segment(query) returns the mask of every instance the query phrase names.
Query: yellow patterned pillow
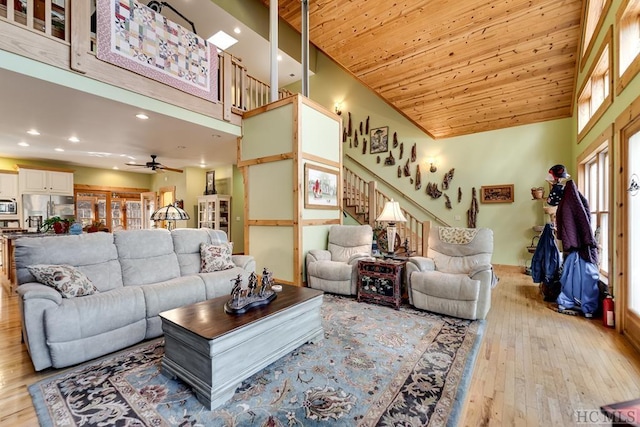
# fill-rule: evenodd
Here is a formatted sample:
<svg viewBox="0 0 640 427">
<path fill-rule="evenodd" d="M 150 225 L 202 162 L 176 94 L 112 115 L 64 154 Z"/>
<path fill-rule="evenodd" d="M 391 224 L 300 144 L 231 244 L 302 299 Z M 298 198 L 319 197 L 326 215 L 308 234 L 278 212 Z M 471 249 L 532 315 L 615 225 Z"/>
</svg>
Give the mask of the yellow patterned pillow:
<svg viewBox="0 0 640 427">
<path fill-rule="evenodd" d="M 467 228 L 445 227 L 438 228 L 440 240 L 445 243 L 456 244 L 468 244 L 474 239 L 478 232 L 478 229 Z"/>
</svg>

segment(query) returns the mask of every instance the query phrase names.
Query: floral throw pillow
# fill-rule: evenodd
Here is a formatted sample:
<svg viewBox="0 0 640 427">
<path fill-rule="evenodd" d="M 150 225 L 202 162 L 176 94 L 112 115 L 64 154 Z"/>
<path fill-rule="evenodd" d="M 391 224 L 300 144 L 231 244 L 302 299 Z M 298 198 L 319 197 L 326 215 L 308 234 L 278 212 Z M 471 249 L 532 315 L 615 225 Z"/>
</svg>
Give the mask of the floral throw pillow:
<svg viewBox="0 0 640 427">
<path fill-rule="evenodd" d="M 232 260 L 232 251 L 233 245 L 230 241 L 219 245 L 201 243 L 200 247 L 201 257 L 201 273 L 220 271 L 236 267 Z"/>
<path fill-rule="evenodd" d="M 92 282 L 87 278 L 85 274 L 78 270 L 74 267 L 69 265 L 32 265 L 27 267 L 30 272 L 36 279 L 39 282 L 54 288 L 65 298 L 70 298 L 91 295 L 99 291 Z"/>
</svg>

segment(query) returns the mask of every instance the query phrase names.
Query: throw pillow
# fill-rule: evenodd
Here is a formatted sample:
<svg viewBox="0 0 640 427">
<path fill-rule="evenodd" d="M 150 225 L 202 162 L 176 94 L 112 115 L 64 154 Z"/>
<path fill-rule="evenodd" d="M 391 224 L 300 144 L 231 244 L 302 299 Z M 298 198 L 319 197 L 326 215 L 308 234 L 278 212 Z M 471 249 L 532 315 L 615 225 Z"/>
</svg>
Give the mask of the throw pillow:
<svg viewBox="0 0 640 427">
<path fill-rule="evenodd" d="M 87 278 L 85 274 L 78 270 L 74 267 L 69 265 L 32 265 L 27 267 L 29 271 L 36 279 L 39 282 L 54 288 L 65 298 L 70 298 L 91 295 L 99 291 L 92 282 Z"/>
<path fill-rule="evenodd" d="M 201 271 L 202 273 L 219 271 L 229 269 L 235 267 L 231 257 L 233 244 L 231 242 L 227 242 L 220 245 L 216 245 L 201 243 L 200 247 L 201 257 Z"/>
</svg>

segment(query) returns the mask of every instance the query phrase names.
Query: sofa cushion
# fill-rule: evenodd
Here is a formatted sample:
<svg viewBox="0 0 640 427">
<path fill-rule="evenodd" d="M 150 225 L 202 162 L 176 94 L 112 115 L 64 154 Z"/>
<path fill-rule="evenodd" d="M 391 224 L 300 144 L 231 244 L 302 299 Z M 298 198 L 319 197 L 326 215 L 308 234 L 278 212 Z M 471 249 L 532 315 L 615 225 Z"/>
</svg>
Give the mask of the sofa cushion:
<svg viewBox="0 0 640 427">
<path fill-rule="evenodd" d="M 455 274 L 462 273 L 467 273 L 476 268 L 477 266 L 490 264 L 493 250 L 493 233 L 491 229 L 484 228 L 476 229 L 468 236 L 469 242 L 465 244 L 461 237 L 464 233 L 458 229 L 453 228 L 445 230 L 440 230 L 445 227 L 432 227 L 429 234 L 429 244 L 427 256 L 433 259 L 437 270 L 442 272 Z M 445 240 L 440 239 L 441 233 Z"/>
<path fill-rule="evenodd" d="M 230 295 L 233 285 L 237 276 L 240 275 L 242 280 L 243 285 L 245 288 L 250 275 L 255 269 L 247 270 L 240 267 L 235 267 L 230 269 L 209 273 L 199 273 L 198 276 L 205 282 L 206 298 L 209 299 L 226 295 Z"/>
<path fill-rule="evenodd" d="M 114 240 L 122 269 L 123 282 L 125 286 L 145 285 L 153 283 L 163 282 L 180 276 L 180 269 L 173 245 L 173 241 L 170 232 L 164 229 L 146 229 L 144 230 L 137 230 L 119 231 L 114 233 Z"/>
<path fill-rule="evenodd" d="M 64 299 L 59 306 L 46 310 L 44 314 L 44 327 L 46 331 L 47 340 L 49 344 L 54 343 L 67 342 L 98 335 L 114 329 L 120 328 L 132 323 L 145 319 L 145 305 L 144 296 L 141 288 L 122 288 L 108 292 L 100 293 L 82 298 Z"/>
<path fill-rule="evenodd" d="M 44 313 L 43 325 L 52 363 L 57 368 L 71 365 L 121 349 L 144 339 L 146 326 L 144 297 L 141 288 L 130 287 L 117 289 L 80 298 L 64 299 L 59 306 L 46 309 Z"/>
<path fill-rule="evenodd" d="M 480 281 L 469 278 L 466 274 L 454 274 L 444 273 L 437 271 L 424 271 L 426 272 L 414 273 L 411 277 L 411 288 L 423 294 L 444 299 L 459 301 L 474 301 L 478 300 Z"/>
<path fill-rule="evenodd" d="M 72 266 L 66 265 L 49 265 L 40 264 L 27 267 L 31 274 L 40 282 L 55 289 L 65 298 L 71 298 L 92 295 L 98 291 L 94 284 L 80 271 Z"/>
<path fill-rule="evenodd" d="M 87 276 L 100 292 L 123 287 L 121 266 L 118 260 L 118 254 L 114 241 L 114 236 L 110 233 L 86 233 L 79 235 L 55 235 L 43 237 L 23 237 L 16 239 L 14 252 L 16 264 L 17 278 L 19 284 L 37 281 L 28 270 L 29 265 L 41 264 L 70 265 L 75 267 Z"/>
<path fill-rule="evenodd" d="M 215 230 L 207 228 L 178 228 L 171 231 L 174 245 L 174 250 L 177 256 L 182 276 L 199 273 L 201 269 L 200 245 L 203 243 L 219 245 L 228 242 L 226 233 L 221 230 Z"/>
<path fill-rule="evenodd" d="M 233 244 L 229 242 L 216 245 L 203 243 L 200 245 L 201 265 L 201 272 L 207 273 L 225 270 L 235 267 L 235 265 L 232 260 L 232 252 Z"/>
<path fill-rule="evenodd" d="M 147 339 L 159 336 L 162 334 L 161 320 L 158 316 L 160 312 L 192 304 L 206 300 L 206 294 L 205 287 L 201 278 L 197 275 L 189 275 L 191 276 L 180 277 L 164 282 L 141 286 L 144 295 L 146 308 L 147 327 L 145 337 Z"/>
<path fill-rule="evenodd" d="M 368 225 L 334 225 L 329 228 L 328 244 L 327 248 L 331 254 L 332 261 L 348 262 L 349 258 L 355 254 L 361 253 L 370 254 L 373 237 L 373 233 L 372 228 Z"/>
</svg>

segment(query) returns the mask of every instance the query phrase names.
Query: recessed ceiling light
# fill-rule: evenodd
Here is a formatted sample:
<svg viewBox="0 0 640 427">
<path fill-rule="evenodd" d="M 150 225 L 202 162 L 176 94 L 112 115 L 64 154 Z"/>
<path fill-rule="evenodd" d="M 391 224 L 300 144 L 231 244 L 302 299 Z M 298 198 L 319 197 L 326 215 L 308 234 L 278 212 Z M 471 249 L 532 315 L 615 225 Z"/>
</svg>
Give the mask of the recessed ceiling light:
<svg viewBox="0 0 640 427">
<path fill-rule="evenodd" d="M 234 31 L 235 34 L 239 34 L 241 33 L 241 29 L 239 27 L 235 27 L 233 31 Z"/>
<path fill-rule="evenodd" d="M 149 118 L 146 114 L 140 113 L 136 115 L 136 117 L 142 120 L 147 120 Z"/>
<path fill-rule="evenodd" d="M 28 143 L 24 142 L 19 142 L 18 145 L 24 147 L 28 147 L 29 145 Z"/>
<path fill-rule="evenodd" d="M 278 61 L 282 61 L 283 57 L 282 59 L 282 55 L 277 55 L 277 59 Z"/>
<path fill-rule="evenodd" d="M 34 129 L 29 129 L 31 130 L 27 131 L 28 134 L 36 136 L 41 134 L 36 130 Z"/>
<path fill-rule="evenodd" d="M 77 137 L 73 136 L 71 136 L 68 140 L 69 142 L 76 143 L 80 142 L 80 141 Z"/>
<path fill-rule="evenodd" d="M 207 40 L 220 49 L 225 50 L 233 45 L 239 41 L 223 31 L 219 31 Z"/>
<path fill-rule="evenodd" d="M 58 148 L 60 147 L 53 149 L 58 152 L 64 152 L 64 149 L 62 148 Z"/>
</svg>

